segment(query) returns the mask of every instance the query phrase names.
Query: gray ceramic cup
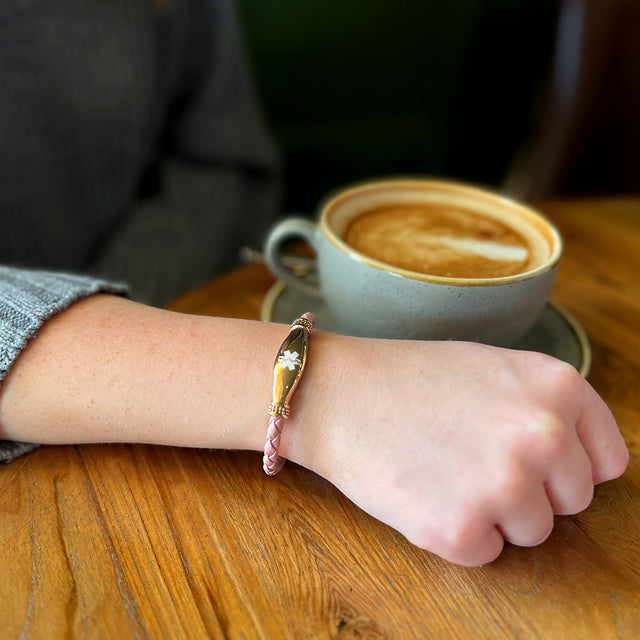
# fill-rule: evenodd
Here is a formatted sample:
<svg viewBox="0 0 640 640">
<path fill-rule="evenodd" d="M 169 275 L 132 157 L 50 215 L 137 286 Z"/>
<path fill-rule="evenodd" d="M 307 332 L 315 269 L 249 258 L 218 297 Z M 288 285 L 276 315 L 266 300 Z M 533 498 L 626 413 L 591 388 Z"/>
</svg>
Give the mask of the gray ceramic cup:
<svg viewBox="0 0 640 640">
<path fill-rule="evenodd" d="M 556 228 L 543 216 L 531 208 L 486 190 L 463 184 L 423 179 L 388 179 L 353 185 L 333 194 L 320 207 L 317 222 L 295 217 L 285 219 L 274 227 L 267 236 L 264 251 L 268 266 L 274 275 L 307 294 L 322 297 L 346 334 L 379 338 L 458 340 L 479 342 L 509 347 L 530 329 L 544 308 L 553 286 L 562 252 L 562 240 Z M 486 215 L 508 216 L 510 224 L 534 234 L 544 249 L 543 257 L 533 269 L 509 276 L 489 278 L 435 276 L 403 269 L 373 258 L 355 249 L 344 241 L 345 230 L 354 218 L 374 207 L 413 201 L 459 205 Z M 305 239 L 315 250 L 320 287 L 298 277 L 283 265 L 282 244 L 295 239 Z"/>
</svg>

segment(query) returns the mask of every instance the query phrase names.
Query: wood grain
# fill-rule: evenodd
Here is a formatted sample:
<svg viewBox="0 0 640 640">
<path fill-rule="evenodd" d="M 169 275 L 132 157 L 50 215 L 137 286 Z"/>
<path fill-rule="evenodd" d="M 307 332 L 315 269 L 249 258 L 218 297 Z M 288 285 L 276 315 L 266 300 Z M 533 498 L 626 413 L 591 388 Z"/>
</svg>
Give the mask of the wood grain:
<svg viewBox="0 0 640 640">
<path fill-rule="evenodd" d="M 454 566 L 410 545 L 403 537 L 359 510 L 326 481 L 291 463 L 275 479 L 265 479 L 258 454 L 130 445 L 46 447 L 0 469 L 0 638 L 295 638 L 598 638 L 640 638 L 640 380 L 640 199 L 542 203 L 541 207 L 559 224 L 567 246 L 554 296 L 580 319 L 592 341 L 594 357 L 590 381 L 611 405 L 633 454 L 628 471 L 620 480 L 598 486 L 592 506 L 576 517 L 558 517 L 550 539 L 532 549 L 508 547 L 498 560 L 484 568 L 468 569 Z M 260 302 L 272 279 L 261 266 L 247 265 L 187 295 L 172 306 L 181 311 L 257 318 Z"/>
</svg>

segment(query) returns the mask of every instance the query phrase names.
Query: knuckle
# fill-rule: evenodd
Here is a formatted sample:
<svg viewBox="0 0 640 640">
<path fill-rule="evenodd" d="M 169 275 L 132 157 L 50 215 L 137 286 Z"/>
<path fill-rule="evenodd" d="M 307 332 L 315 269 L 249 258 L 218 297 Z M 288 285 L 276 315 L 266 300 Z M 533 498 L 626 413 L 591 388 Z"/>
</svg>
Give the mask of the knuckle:
<svg viewBox="0 0 640 640">
<path fill-rule="evenodd" d="M 628 448 L 623 444 L 614 456 L 609 469 L 609 473 L 607 479 L 612 479 L 620 477 L 626 470 L 629 462 L 630 456 Z"/>
<path fill-rule="evenodd" d="M 569 507 L 568 515 L 578 513 L 586 509 L 592 502 L 594 494 L 594 487 L 592 483 L 587 483 L 578 490 L 577 490 Z"/>
<path fill-rule="evenodd" d="M 581 383 L 581 376 L 573 366 L 561 360 L 548 356 L 546 357 L 546 365 L 545 378 L 550 386 L 560 391 L 574 388 Z"/>
<path fill-rule="evenodd" d="M 594 486 L 590 483 L 585 489 L 582 495 L 582 497 L 577 499 L 576 503 L 576 507 L 578 512 L 585 510 L 591 503 L 593 499 L 594 495 Z"/>
<path fill-rule="evenodd" d="M 483 527 L 476 523 L 467 522 L 450 533 L 446 547 L 446 557 L 455 563 L 471 567 L 485 565 L 496 559 L 500 554 L 504 546 L 504 537 L 492 527 L 487 526 Z"/>
<path fill-rule="evenodd" d="M 528 432 L 528 436 L 526 445 L 528 450 L 533 453 L 547 459 L 557 459 L 564 456 L 569 451 L 571 444 L 571 440 L 570 435 L 563 421 L 553 413 L 548 411 L 542 411 L 532 417 Z"/>
<path fill-rule="evenodd" d="M 449 561 L 460 565 L 472 567 L 484 565 L 496 559 L 500 554 L 504 545 L 504 538 L 479 511 L 470 509 L 468 504 L 466 509 L 461 509 L 455 514 L 450 514 L 440 520 L 437 527 L 431 526 L 413 527 L 406 537 L 412 544 L 436 554 Z"/>
<path fill-rule="evenodd" d="M 410 542 L 420 548 L 431 551 L 451 561 L 466 564 L 465 559 L 477 538 L 477 533 L 467 517 L 455 517 L 443 518 L 437 530 L 426 524 L 414 523 L 410 529 L 406 531 L 405 535 Z"/>
<path fill-rule="evenodd" d="M 552 532 L 554 525 L 553 513 L 551 511 L 547 516 L 540 519 L 537 529 L 532 535 L 528 546 L 536 546 L 546 541 Z"/>
<path fill-rule="evenodd" d="M 441 543 L 448 556 L 459 559 L 467 557 L 476 544 L 479 537 L 479 528 L 475 518 L 467 516 L 459 516 L 452 521 L 442 532 Z"/>
<path fill-rule="evenodd" d="M 538 354 L 540 366 L 536 375 L 540 390 L 544 393 L 545 398 L 558 404 L 562 404 L 569 398 L 580 395 L 580 390 L 584 382 L 583 378 L 574 367 L 566 362 L 544 354 Z"/>
<path fill-rule="evenodd" d="M 588 481 L 575 488 L 571 494 L 567 495 L 557 507 L 554 511 L 559 515 L 571 515 L 576 514 L 586 509 L 590 504 L 593 499 L 594 493 L 594 485 Z"/>
</svg>

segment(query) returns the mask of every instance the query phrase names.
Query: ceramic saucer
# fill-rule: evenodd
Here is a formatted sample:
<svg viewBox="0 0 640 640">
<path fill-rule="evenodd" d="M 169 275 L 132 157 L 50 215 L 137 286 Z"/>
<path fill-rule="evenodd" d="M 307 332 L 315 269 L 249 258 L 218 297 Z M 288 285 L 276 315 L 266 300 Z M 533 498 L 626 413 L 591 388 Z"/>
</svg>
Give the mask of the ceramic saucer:
<svg viewBox="0 0 640 640">
<path fill-rule="evenodd" d="M 512 348 L 540 352 L 551 355 L 572 365 L 585 377 L 589 372 L 591 361 L 591 351 L 588 338 L 583 328 L 572 315 L 555 302 L 549 302 L 535 325 Z M 345 333 L 340 327 L 328 308 L 324 300 L 307 295 L 287 285 L 281 281 L 277 281 L 264 298 L 261 309 L 261 320 L 288 323 L 306 311 L 312 311 L 316 317 L 316 326 L 320 329 L 337 333 Z"/>
</svg>

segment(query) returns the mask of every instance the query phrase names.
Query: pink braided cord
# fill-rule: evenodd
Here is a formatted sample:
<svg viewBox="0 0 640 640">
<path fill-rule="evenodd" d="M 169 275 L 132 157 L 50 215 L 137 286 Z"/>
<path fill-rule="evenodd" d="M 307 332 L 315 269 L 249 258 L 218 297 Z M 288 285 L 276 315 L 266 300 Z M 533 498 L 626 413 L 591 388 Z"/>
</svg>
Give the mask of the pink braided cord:
<svg viewBox="0 0 640 640">
<path fill-rule="evenodd" d="M 286 459 L 278 455 L 278 450 L 280 442 L 282 429 L 285 421 L 281 416 L 272 415 L 270 416 L 264 453 L 263 460 L 263 467 L 264 471 L 267 475 L 274 476 L 282 469 Z"/>
</svg>

